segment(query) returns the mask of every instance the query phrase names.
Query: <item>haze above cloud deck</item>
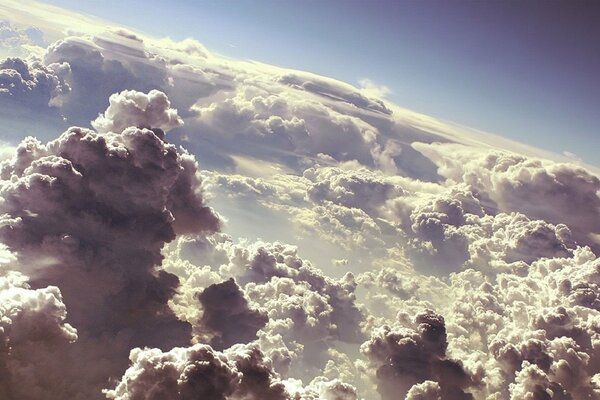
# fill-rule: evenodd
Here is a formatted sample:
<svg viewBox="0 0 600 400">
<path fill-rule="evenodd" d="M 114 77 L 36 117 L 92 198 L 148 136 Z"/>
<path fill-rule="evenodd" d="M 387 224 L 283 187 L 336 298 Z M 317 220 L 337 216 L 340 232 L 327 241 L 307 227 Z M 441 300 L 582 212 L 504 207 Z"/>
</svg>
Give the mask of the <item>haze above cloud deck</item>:
<svg viewBox="0 0 600 400">
<path fill-rule="evenodd" d="M 0 228 L 2 275 L 0 279 L 0 397 L 11 399 L 354 399 L 600 399 L 600 260 L 600 182 L 594 169 L 513 142 L 417 114 L 380 99 L 371 82 L 361 88 L 310 73 L 219 57 L 191 38 L 180 42 L 149 37 L 52 7 L 28 3 L 19 8 L 9 0 L 0 7 L 3 53 L 19 57 L 0 61 L 0 136 L 6 145 L 0 171 Z"/>
</svg>

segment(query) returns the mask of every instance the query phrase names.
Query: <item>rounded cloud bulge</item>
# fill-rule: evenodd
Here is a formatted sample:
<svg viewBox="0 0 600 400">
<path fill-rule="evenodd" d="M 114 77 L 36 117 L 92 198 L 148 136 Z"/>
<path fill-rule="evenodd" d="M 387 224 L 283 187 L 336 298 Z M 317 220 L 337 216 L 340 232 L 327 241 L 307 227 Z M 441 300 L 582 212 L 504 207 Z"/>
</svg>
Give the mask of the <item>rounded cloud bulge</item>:
<svg viewBox="0 0 600 400">
<path fill-rule="evenodd" d="M 0 163 L 0 398 L 10 400 L 180 399 L 235 400 L 445 400 L 600 399 L 600 182 L 596 169 L 495 140 L 474 140 L 471 132 L 394 105 L 370 82 L 361 88 L 320 75 L 218 56 L 195 40 L 157 39 L 119 27 L 102 28 L 83 18 L 80 26 L 58 36 L 48 16 L 33 12 L 29 24 L 45 27 L 53 41 L 29 43 L 27 27 L 15 22 L 1 27 L 13 31 L 2 46 L 21 46 L 0 63 L 0 135 L 7 148 Z"/>
</svg>

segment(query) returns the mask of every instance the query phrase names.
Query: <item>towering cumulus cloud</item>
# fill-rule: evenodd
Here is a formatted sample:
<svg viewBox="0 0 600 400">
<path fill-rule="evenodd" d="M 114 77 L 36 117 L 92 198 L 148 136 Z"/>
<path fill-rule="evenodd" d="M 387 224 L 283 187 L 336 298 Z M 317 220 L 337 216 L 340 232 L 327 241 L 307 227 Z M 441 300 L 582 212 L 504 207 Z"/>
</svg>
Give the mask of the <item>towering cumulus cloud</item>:
<svg viewBox="0 0 600 400">
<path fill-rule="evenodd" d="M 385 326 L 374 332 L 370 340 L 362 345 L 362 350 L 377 368 L 376 373 L 378 384 L 378 390 L 384 400 L 402 398 L 410 390 L 409 397 L 415 397 L 417 392 L 424 390 L 420 385 L 413 389 L 413 385 L 431 381 L 435 387 L 434 393 L 444 399 L 473 399 L 472 395 L 466 393 L 461 390 L 474 385 L 473 379 L 464 369 L 459 361 L 448 359 L 446 353 L 448 344 L 444 318 L 429 310 L 416 316 L 414 321 L 415 329 L 395 329 Z"/>
<path fill-rule="evenodd" d="M 64 393 L 89 398 L 126 366 L 128 349 L 137 346 L 151 346 L 165 349 L 190 343 L 191 331 L 189 324 L 178 320 L 166 305 L 178 286 L 177 276 L 156 269 L 162 262 L 161 247 L 178 233 L 213 232 L 219 228 L 219 218 L 204 203 L 202 186 L 193 157 L 166 143 L 161 127 L 169 128 L 169 120 L 179 121 L 163 93 L 152 92 L 148 94 L 128 92 L 119 96 L 133 98 L 128 109 L 115 112 L 110 108 L 101 119 L 103 127 L 109 127 L 101 133 L 83 128 L 71 128 L 54 141 L 44 144 L 32 138 L 25 139 L 19 146 L 14 157 L 2 164 L 0 186 L 2 223 L 0 238 L 18 257 L 34 288 L 49 285 L 59 286 L 69 313 L 69 322 L 79 330 L 79 340 L 66 349 L 70 371 L 64 387 L 50 389 L 45 398 L 64 398 Z M 57 289 L 48 288 L 48 295 L 54 294 L 56 303 L 62 300 Z M 139 115 L 135 100 L 145 106 L 143 115 Z M 124 128 L 130 122 L 142 127 Z M 153 130 L 142 128 L 154 124 L 159 125 Z M 83 387 L 70 389 L 75 384 Z M 167 122 L 160 116 L 168 116 Z"/>
</svg>

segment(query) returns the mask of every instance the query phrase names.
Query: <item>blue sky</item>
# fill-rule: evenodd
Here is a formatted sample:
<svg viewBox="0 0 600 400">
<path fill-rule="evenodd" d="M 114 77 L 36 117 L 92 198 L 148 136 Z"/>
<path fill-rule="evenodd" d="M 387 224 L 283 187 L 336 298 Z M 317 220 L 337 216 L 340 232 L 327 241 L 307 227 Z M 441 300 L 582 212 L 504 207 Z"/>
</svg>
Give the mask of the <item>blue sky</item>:
<svg viewBox="0 0 600 400">
<path fill-rule="evenodd" d="M 282 66 L 307 70 L 357 84 L 359 80 L 366 78 L 391 89 L 390 99 L 402 106 L 434 116 L 498 134 L 559 153 L 566 151 L 574 153 L 588 162 L 597 165 L 596 153 L 600 147 L 600 76 L 600 23 L 600 3 L 547 1 L 507 2 L 379 1 L 334 0 L 326 1 L 207 1 L 175 0 L 167 2 L 132 0 L 110 0 L 96 1 L 54 0 L 50 3 L 115 21 L 157 36 L 169 36 L 176 39 L 194 37 L 216 52 L 236 58 L 247 58 Z"/>
</svg>

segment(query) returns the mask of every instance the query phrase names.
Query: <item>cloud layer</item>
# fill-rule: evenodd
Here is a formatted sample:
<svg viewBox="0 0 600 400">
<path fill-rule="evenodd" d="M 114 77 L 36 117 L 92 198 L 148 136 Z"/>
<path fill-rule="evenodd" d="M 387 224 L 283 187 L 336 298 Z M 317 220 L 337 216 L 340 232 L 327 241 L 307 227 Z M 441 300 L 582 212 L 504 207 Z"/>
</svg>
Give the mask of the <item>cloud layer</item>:
<svg viewBox="0 0 600 400">
<path fill-rule="evenodd" d="M 0 61 L 1 136 L 15 149 L 0 165 L 0 395 L 7 399 L 298 399 L 346 400 L 373 399 L 445 400 L 600 399 L 600 240 L 600 180 L 592 168 L 520 153 L 489 143 L 477 142 L 449 125 L 405 110 L 375 95 L 379 92 L 304 72 L 221 58 L 194 40 L 152 39 L 120 28 L 69 35 L 47 46 L 33 29 L 1 23 L 0 42 L 20 49 L 17 56 Z"/>
</svg>

